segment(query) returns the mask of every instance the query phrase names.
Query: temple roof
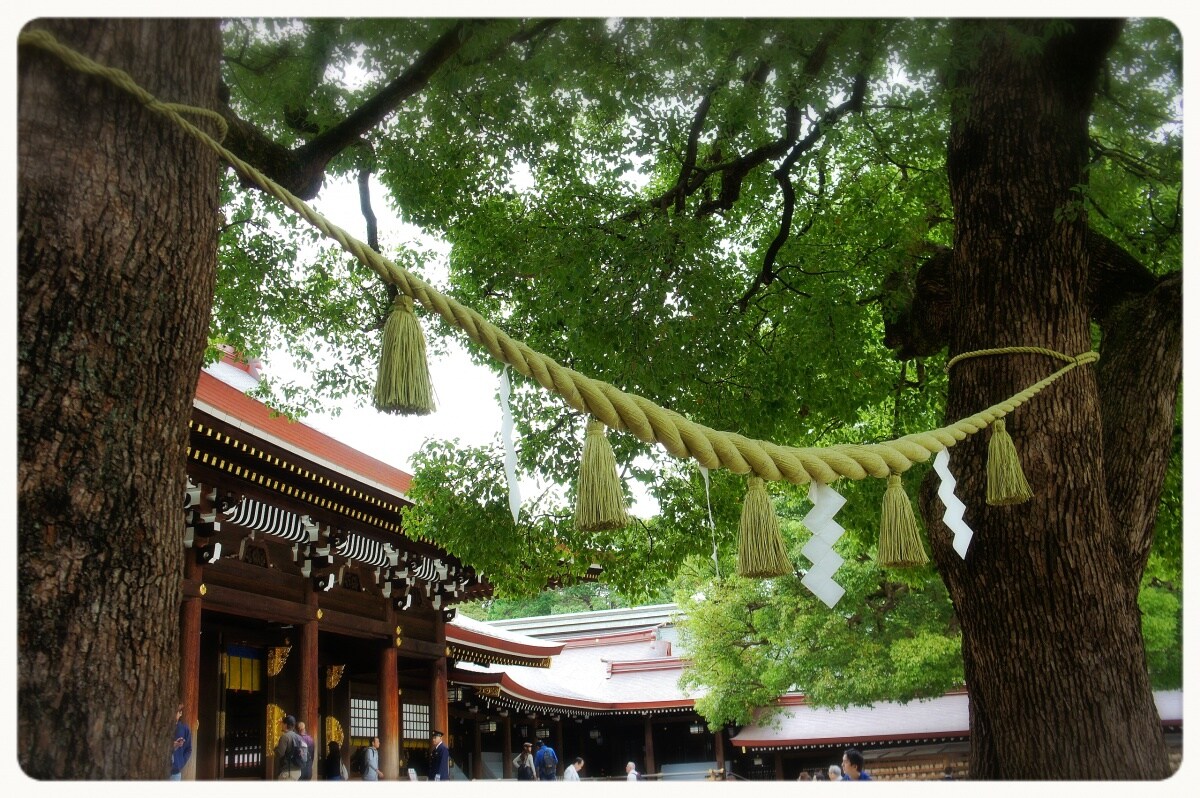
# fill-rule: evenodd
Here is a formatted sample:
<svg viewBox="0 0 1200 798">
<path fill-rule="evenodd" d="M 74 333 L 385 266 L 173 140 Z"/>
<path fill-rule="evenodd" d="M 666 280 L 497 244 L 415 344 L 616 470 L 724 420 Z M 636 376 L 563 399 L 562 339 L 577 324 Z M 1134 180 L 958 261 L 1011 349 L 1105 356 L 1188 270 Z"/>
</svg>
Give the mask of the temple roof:
<svg viewBox="0 0 1200 798">
<path fill-rule="evenodd" d="M 243 430 L 279 447 L 309 459 L 313 462 L 403 499 L 412 479 L 411 475 L 359 451 L 300 422 L 275 414 L 268 406 L 244 393 L 255 384 L 245 369 L 224 360 L 200 372 L 194 404 L 197 409 L 232 426 Z"/>
<path fill-rule="evenodd" d="M 547 668 L 550 664 L 550 658 L 561 653 L 563 648 L 562 644 L 541 640 L 499 628 L 463 615 L 458 615 L 445 626 L 447 644 L 457 660 L 492 665 L 521 665 L 534 668 Z"/>
<path fill-rule="evenodd" d="M 452 681 L 471 685 L 499 706 L 524 710 L 539 709 L 560 711 L 568 715 L 581 715 L 641 712 L 650 709 L 658 711 L 692 710 L 696 695 L 682 690 L 678 684 L 684 662 L 671 653 L 670 643 L 659 638 L 656 626 L 637 630 L 624 630 L 609 634 L 595 633 L 578 638 L 559 640 L 562 652 L 552 657 L 545 668 L 508 665 L 487 668 L 466 662 L 458 662 Z"/>
<path fill-rule="evenodd" d="M 931 699 L 907 702 L 879 702 L 873 705 L 842 708 L 815 707 L 807 705 L 799 695 L 780 698 L 778 715 L 764 716 L 761 723 L 746 726 L 729 741 L 735 746 L 760 749 L 789 749 L 846 744 L 898 744 L 914 742 L 966 739 L 970 736 L 968 698 L 967 692 L 955 692 Z M 1177 726 L 1182 724 L 1182 691 L 1155 691 L 1154 696 L 1163 726 Z"/>
</svg>

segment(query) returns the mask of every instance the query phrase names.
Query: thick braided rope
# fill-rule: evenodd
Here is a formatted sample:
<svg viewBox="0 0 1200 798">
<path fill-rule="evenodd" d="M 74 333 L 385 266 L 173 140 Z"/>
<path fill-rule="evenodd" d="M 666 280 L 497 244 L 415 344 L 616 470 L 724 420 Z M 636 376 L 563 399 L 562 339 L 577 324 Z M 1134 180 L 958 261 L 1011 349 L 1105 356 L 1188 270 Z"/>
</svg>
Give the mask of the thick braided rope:
<svg viewBox="0 0 1200 798">
<path fill-rule="evenodd" d="M 1014 346 L 970 351 L 958 354 L 949 360 L 943 369 L 948 373 L 953 366 L 963 360 L 976 357 L 1006 354 L 1020 354 L 1025 353 L 1046 355 L 1068 363 L 1076 362 L 1079 358 L 1053 350 L 1041 347 L 1025 346 Z"/>
<path fill-rule="evenodd" d="M 332 223 L 184 118 L 179 106 L 158 102 L 122 71 L 103 67 L 60 45 L 50 34 L 38 30 L 20 34 L 19 44 L 37 46 L 58 56 L 74 69 L 106 79 L 137 97 L 148 109 L 166 117 L 219 154 L 235 171 L 287 206 L 399 290 L 462 331 L 494 357 L 562 397 L 572 408 L 592 415 L 610 428 L 627 431 L 646 443 L 659 443 L 675 457 L 692 458 L 710 470 L 724 468 L 736 473 L 757 475 L 767 480 L 804 484 L 814 479 L 828 485 L 841 477 L 857 480 L 900 473 L 1005 416 L 1071 370 L 1098 357 L 1094 352 L 1082 353 L 1063 368 L 1005 400 L 943 428 L 909 435 L 884 443 L 822 447 L 790 447 L 700 425 L 645 398 L 571 370 L 509 336 L 472 309 L 444 295 L 418 277 L 385 258 Z M 212 110 L 192 109 L 207 118 L 214 116 Z"/>
</svg>

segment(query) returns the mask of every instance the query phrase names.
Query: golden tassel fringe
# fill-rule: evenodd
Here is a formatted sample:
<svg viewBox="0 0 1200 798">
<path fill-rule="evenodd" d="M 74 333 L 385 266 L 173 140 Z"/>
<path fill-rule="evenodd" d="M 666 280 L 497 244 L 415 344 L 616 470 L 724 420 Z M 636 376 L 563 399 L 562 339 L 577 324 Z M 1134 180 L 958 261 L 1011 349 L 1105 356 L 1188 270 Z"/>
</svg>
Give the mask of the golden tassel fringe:
<svg viewBox="0 0 1200 798">
<path fill-rule="evenodd" d="M 623 528 L 628 524 L 624 497 L 612 447 L 606 436 L 603 423 L 593 418 L 588 421 L 580 465 L 575 520 L 576 528 L 581 531 L 602 531 Z"/>
<path fill-rule="evenodd" d="M 374 405 L 379 411 L 405 415 L 427 415 L 434 410 L 433 392 L 427 363 L 425 338 L 419 322 L 415 315 L 411 298 L 402 294 L 396 297 L 383 331 L 380 363 L 374 394 Z"/>
<path fill-rule="evenodd" d="M 1023 503 L 1032 498 L 1032 491 L 1024 474 L 1011 436 L 1007 432 L 1003 418 L 992 422 L 992 432 L 989 444 L 987 470 L 987 491 L 986 504 L 994 506 L 1002 506 Z"/>
<path fill-rule="evenodd" d="M 888 476 L 888 486 L 884 494 L 878 546 L 878 561 L 881 566 L 887 568 L 912 567 L 926 564 L 928 559 L 923 547 L 914 513 L 909 499 L 902 486 L 901 478 L 897 473 Z"/>
<path fill-rule="evenodd" d="M 739 522 L 738 561 L 738 575 L 745 577 L 773 577 L 793 573 L 793 567 L 786 550 L 782 536 L 779 522 L 762 478 L 753 475 L 748 481 L 748 488 Z"/>
</svg>

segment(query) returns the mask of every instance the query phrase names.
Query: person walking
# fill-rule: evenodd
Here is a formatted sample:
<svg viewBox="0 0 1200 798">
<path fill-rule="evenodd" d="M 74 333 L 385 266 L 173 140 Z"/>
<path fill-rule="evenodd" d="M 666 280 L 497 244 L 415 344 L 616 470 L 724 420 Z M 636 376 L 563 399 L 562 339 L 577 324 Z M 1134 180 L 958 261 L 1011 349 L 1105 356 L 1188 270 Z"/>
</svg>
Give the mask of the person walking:
<svg viewBox="0 0 1200 798">
<path fill-rule="evenodd" d="M 640 775 L 636 770 L 634 762 L 631 761 L 626 764 L 626 781 L 639 781 Z"/>
<path fill-rule="evenodd" d="M 304 761 L 301 767 L 301 775 L 299 780 L 304 781 L 312 780 L 313 769 L 313 765 L 316 755 L 315 742 L 311 736 L 307 734 L 304 721 L 297 721 L 296 728 L 296 733 L 305 744 L 305 756 Z"/>
<path fill-rule="evenodd" d="M 515 774 L 518 781 L 532 781 L 537 780 L 531 742 L 524 742 L 522 750 L 513 760 L 513 765 Z"/>
<path fill-rule="evenodd" d="M 584 760 L 580 757 L 576 757 L 573 763 L 567 766 L 564 771 L 563 781 L 572 781 L 577 782 L 581 781 L 578 773 L 584 768 Z"/>
<path fill-rule="evenodd" d="M 543 740 L 539 738 L 537 742 L 537 748 L 534 756 L 537 779 L 541 781 L 557 781 L 557 774 L 558 758 L 553 748 L 545 744 Z"/>
<path fill-rule="evenodd" d="M 378 781 L 382 778 L 379 766 L 379 751 L 380 739 L 376 736 L 371 739 L 370 745 L 364 752 L 362 772 L 362 779 L 365 781 Z"/>
<path fill-rule="evenodd" d="M 849 781 L 853 781 L 872 780 L 869 774 L 863 769 L 864 763 L 864 757 L 856 748 L 850 748 L 845 751 L 842 762 L 842 769 L 843 773 L 842 780 Z"/>
<path fill-rule="evenodd" d="M 328 752 L 324 762 L 325 780 L 344 781 L 348 780 L 348 774 L 345 766 L 341 758 L 341 749 L 338 741 L 330 741 L 328 745 Z"/>
<path fill-rule="evenodd" d="M 431 732 L 432 748 L 430 754 L 430 780 L 444 782 L 449 781 L 449 754 L 448 749 L 443 740 L 443 735 L 441 731 L 435 730 Z"/>
<path fill-rule="evenodd" d="M 300 780 L 302 755 L 301 749 L 304 743 L 295 731 L 296 723 L 294 716 L 286 715 L 281 720 L 284 730 L 280 736 L 275 748 L 277 776 L 278 780 Z"/>
<path fill-rule="evenodd" d="M 171 766 L 169 780 L 182 781 L 182 771 L 189 760 L 192 752 L 191 730 L 182 720 L 183 704 L 178 704 L 176 723 L 173 738 L 171 756 Z"/>
</svg>

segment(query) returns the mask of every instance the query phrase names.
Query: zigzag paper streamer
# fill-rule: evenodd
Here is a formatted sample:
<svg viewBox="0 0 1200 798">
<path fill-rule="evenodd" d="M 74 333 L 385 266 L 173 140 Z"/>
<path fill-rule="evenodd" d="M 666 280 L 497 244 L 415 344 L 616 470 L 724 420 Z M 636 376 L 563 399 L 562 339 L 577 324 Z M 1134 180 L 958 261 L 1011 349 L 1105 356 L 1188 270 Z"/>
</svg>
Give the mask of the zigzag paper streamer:
<svg viewBox="0 0 1200 798">
<path fill-rule="evenodd" d="M 504 367 L 501 376 L 499 394 L 502 413 L 502 426 L 501 430 L 505 456 L 505 470 L 509 491 L 509 504 L 514 523 L 518 521 L 521 499 L 516 468 L 516 455 L 512 437 L 514 423 L 509 402 L 509 398 L 511 389 L 508 374 L 508 366 Z"/>
<path fill-rule="evenodd" d="M 705 484 L 707 508 L 708 512 L 708 520 L 712 537 L 712 559 L 714 563 L 716 578 L 720 579 L 719 561 L 718 550 L 715 533 L 715 523 L 713 519 L 711 503 L 709 473 L 709 469 L 703 465 L 698 463 L 698 467 L 702 475 Z"/>
<path fill-rule="evenodd" d="M 844 528 L 833 519 L 846 502 L 846 498 L 829 486 L 814 480 L 809 485 L 809 497 L 814 505 L 802 521 L 813 534 L 800 553 L 812 562 L 813 566 L 801 580 L 802 584 L 827 605 L 831 609 L 845 593 L 845 589 L 831 578 L 844 561 L 832 548 L 844 532 Z"/>
<path fill-rule="evenodd" d="M 954 494 L 956 481 L 949 469 L 949 449 L 943 449 L 936 454 L 932 466 L 941 479 L 937 492 L 946 509 L 943 518 L 944 523 L 953 533 L 952 547 L 964 560 L 971 540 L 973 536 L 973 532 L 963 519 L 966 507 Z"/>
</svg>

